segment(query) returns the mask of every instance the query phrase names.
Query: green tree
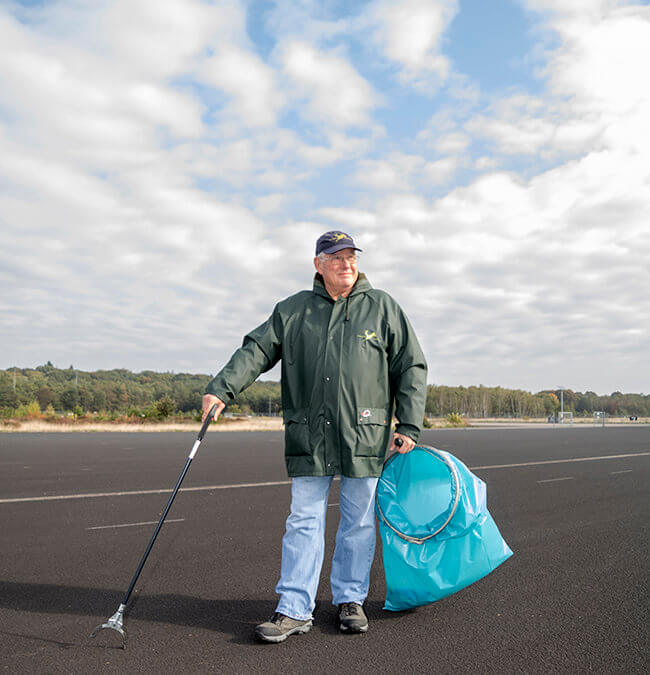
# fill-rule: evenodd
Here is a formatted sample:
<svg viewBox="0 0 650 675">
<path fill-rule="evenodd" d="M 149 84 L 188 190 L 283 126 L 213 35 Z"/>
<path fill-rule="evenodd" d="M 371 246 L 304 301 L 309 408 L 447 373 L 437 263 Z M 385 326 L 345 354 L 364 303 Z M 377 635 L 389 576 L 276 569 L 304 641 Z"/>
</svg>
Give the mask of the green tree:
<svg viewBox="0 0 650 675">
<path fill-rule="evenodd" d="M 176 403 L 170 396 L 165 395 L 154 402 L 153 407 L 156 416 L 160 419 L 165 419 L 171 415 L 176 411 Z"/>
<path fill-rule="evenodd" d="M 42 410 L 44 410 L 51 405 L 54 399 L 54 394 L 48 386 L 45 386 L 38 389 L 36 393 L 36 398 Z"/>
<path fill-rule="evenodd" d="M 107 409 L 107 401 L 106 392 L 102 390 L 96 390 L 93 394 L 91 408 L 95 411 L 99 411 Z"/>
<path fill-rule="evenodd" d="M 68 411 L 72 411 L 80 404 L 79 397 L 79 393 L 77 388 L 73 385 L 66 388 L 62 393 L 60 397 L 60 403 L 64 410 Z"/>
</svg>

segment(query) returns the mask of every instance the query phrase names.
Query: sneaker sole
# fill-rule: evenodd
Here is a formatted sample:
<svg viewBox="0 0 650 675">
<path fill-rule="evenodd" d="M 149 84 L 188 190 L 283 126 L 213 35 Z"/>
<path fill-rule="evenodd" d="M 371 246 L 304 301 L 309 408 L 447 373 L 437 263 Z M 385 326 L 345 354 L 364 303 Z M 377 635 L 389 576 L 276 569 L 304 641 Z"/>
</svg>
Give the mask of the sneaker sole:
<svg viewBox="0 0 650 675">
<path fill-rule="evenodd" d="M 340 624 L 340 631 L 344 633 L 352 633 L 350 634 L 359 633 L 364 633 L 368 631 L 369 626 L 367 623 L 366 625 L 357 627 L 348 627 Z"/>
<path fill-rule="evenodd" d="M 297 634 L 305 634 L 309 632 L 313 624 L 311 621 L 309 623 L 290 630 L 283 634 L 276 636 L 266 636 L 256 631 L 255 635 L 258 640 L 271 643 L 279 643 L 285 641 L 290 635 Z"/>
</svg>

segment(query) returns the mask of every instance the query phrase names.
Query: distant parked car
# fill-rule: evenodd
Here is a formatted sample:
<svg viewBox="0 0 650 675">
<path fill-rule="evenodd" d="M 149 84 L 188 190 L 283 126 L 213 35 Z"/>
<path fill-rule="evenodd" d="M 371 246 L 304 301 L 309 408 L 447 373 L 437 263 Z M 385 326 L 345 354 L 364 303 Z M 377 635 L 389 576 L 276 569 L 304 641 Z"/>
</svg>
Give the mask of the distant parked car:
<svg viewBox="0 0 650 675">
<path fill-rule="evenodd" d="M 632 416 L 629 416 L 629 420 L 632 421 L 636 421 L 638 420 L 638 416 L 634 415 L 630 415 Z"/>
</svg>

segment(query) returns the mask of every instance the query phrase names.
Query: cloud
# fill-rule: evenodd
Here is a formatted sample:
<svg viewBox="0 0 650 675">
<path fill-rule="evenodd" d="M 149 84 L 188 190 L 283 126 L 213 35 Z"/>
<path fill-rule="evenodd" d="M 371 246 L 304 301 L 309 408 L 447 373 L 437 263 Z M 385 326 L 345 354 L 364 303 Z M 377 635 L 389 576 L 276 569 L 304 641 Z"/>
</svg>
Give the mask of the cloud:
<svg viewBox="0 0 650 675">
<path fill-rule="evenodd" d="M 337 128 L 372 126 L 370 112 L 380 103 L 380 98 L 369 83 L 353 68 L 347 60 L 332 52 L 324 52 L 305 42 L 293 41 L 284 45 L 278 53 L 278 58 L 287 77 L 295 89 L 296 95 L 305 101 L 302 113 L 307 119 Z"/>
<path fill-rule="evenodd" d="M 374 28 L 373 37 L 375 42 L 383 51 L 386 58 L 399 66 L 399 79 L 421 91 L 432 92 L 449 77 L 450 67 L 449 60 L 441 53 L 441 39 L 444 32 L 458 10 L 458 0 L 403 0 L 397 3 L 386 0 L 380 0 L 371 4 L 366 14 L 366 19 Z"/>
<path fill-rule="evenodd" d="M 210 44 L 215 33 L 222 38 L 232 38 L 234 33 L 241 33 L 244 15 L 238 3 L 227 0 L 214 6 L 195 0 L 167 0 L 157 3 L 146 0 L 118 0 L 105 4 L 105 8 L 97 12 L 87 8 L 89 29 L 103 44 L 106 55 L 114 59 L 133 76 L 143 75 L 161 79 L 187 72 L 193 65 L 203 49 Z M 61 3 L 69 13 L 75 4 Z"/>
<path fill-rule="evenodd" d="M 526 5 L 531 9 L 538 11 L 550 11 L 565 15 L 571 15 L 578 14 L 583 18 L 588 16 L 601 17 L 604 12 L 627 3 L 620 0 L 525 0 Z"/>
<path fill-rule="evenodd" d="M 201 79 L 205 83 L 216 87 L 231 97 L 231 102 L 225 114 L 228 119 L 239 120 L 248 126 L 270 126 L 276 123 L 278 115 L 284 104 L 284 97 L 280 91 L 274 71 L 256 55 L 247 50 L 231 46 L 218 46 L 215 54 L 205 62 L 201 68 Z"/>
<path fill-rule="evenodd" d="M 446 155 L 460 155 L 464 153 L 471 143 L 471 137 L 465 133 L 459 132 L 450 132 L 432 140 L 432 146 L 439 154 Z M 423 134 L 423 138 L 428 137 Z"/>
<path fill-rule="evenodd" d="M 394 152 L 379 160 L 360 160 L 357 164 L 357 170 L 351 178 L 352 182 L 375 190 L 406 191 L 419 187 L 426 189 L 427 186 L 447 183 L 451 180 L 458 167 L 457 159 L 450 157 L 435 161 L 429 161 L 421 156 Z"/>
<path fill-rule="evenodd" d="M 18 347 L 17 334 L 29 341 L 30 359 L 40 360 L 39 354 L 72 352 L 84 355 L 89 366 L 119 362 L 125 343 L 130 344 L 131 358 L 153 366 L 145 345 L 158 343 L 164 331 L 165 349 L 182 351 L 182 316 L 210 300 L 202 311 L 207 320 L 221 314 L 221 340 L 232 343 L 224 318 L 237 314 L 234 289 L 260 278 L 260 264 L 279 256 L 279 249 L 269 241 L 261 221 L 247 207 L 205 192 L 193 184 L 196 174 L 214 177 L 215 166 L 226 176 L 238 150 L 240 172 L 269 181 L 274 161 L 267 159 L 266 169 L 255 166 L 255 146 L 243 140 L 224 145 L 229 156 L 217 155 L 202 118 L 206 104 L 187 86 L 175 87 L 169 79 L 184 73 L 200 84 L 201 65 L 210 61 L 199 54 L 208 45 L 224 16 L 224 4 L 217 10 L 204 3 L 168 3 L 169 13 L 163 16 L 149 3 L 132 3 L 133 13 L 117 2 L 94 11 L 73 3 L 60 4 L 56 22 L 44 10 L 35 23 L 20 23 L 7 13 L 0 13 L 0 29 L 7 56 L 0 65 L 4 94 L 0 109 L 0 206 L 3 237 L 2 265 L 8 272 L 4 282 L 15 291 L 12 302 L 39 316 L 40 332 L 29 329 L 25 316 L 14 324 L 9 342 Z M 238 106 L 240 121 L 265 123 L 253 104 L 237 99 L 239 90 L 222 88 Z M 101 40 L 89 47 L 86 30 L 69 31 L 69 24 L 92 31 L 100 23 L 106 28 Z M 227 32 L 235 43 L 244 39 L 229 26 Z M 196 330 L 207 341 L 213 340 L 206 326 Z M 243 58 L 235 65 L 244 72 L 244 65 L 259 62 Z M 141 41 L 134 40 L 144 22 L 147 26 Z M 242 308 L 254 308 L 256 302 L 243 300 Z"/>
<path fill-rule="evenodd" d="M 582 3 L 530 2 L 531 7 L 554 9 L 547 20 L 547 28 L 554 31 L 561 41 L 558 47 L 547 55 L 547 64 L 542 71 L 548 82 L 548 94 L 542 97 L 519 94 L 495 101 L 487 113 L 474 116 L 463 126 L 468 133 L 492 141 L 498 151 L 506 155 L 540 155 L 547 158 L 576 156 L 608 148 L 639 148 L 639 144 L 646 146 L 647 135 L 641 130 L 650 111 L 650 90 L 641 84 L 645 78 L 644 64 L 650 59 L 650 7 L 628 7 L 616 2 L 601 2 L 598 12 L 581 12 Z"/>
<path fill-rule="evenodd" d="M 320 45 L 327 43 L 348 35 L 353 31 L 358 3 L 350 3 L 342 4 L 336 1 L 326 0 L 301 0 L 297 2 L 293 0 L 274 0 L 262 15 L 266 34 L 279 43 L 286 43 L 299 38 L 311 44 Z"/>
<path fill-rule="evenodd" d="M 558 192 L 562 184 L 569 194 L 574 177 L 555 170 L 524 184 L 504 174 L 488 176 L 467 188 L 453 190 L 446 198 L 429 203 L 415 197 L 385 199 L 374 212 L 373 241 L 363 259 L 373 284 L 388 287 L 406 308 L 424 342 L 434 381 L 476 382 L 476 371 L 486 374 L 485 383 L 517 385 L 519 375 L 508 370 L 525 359 L 527 373 L 548 386 L 568 375 L 576 387 L 603 386 L 605 381 L 589 371 L 586 354 L 601 354 L 606 363 L 622 363 L 631 351 L 639 355 L 639 336 L 648 336 L 649 328 L 645 313 L 649 303 L 639 291 L 650 279 L 638 257 L 650 254 L 648 237 L 642 234 L 641 220 L 627 232 L 610 228 L 610 219 L 593 220 L 599 205 L 590 206 L 589 225 L 585 230 L 583 205 Z M 485 365 L 487 353 L 497 360 L 493 369 Z M 395 246 L 394 232 L 399 232 L 399 243 Z M 387 250 L 392 264 L 384 264 Z M 609 199 L 603 194 L 599 207 Z M 632 243 L 637 255 L 628 253 Z"/>
<path fill-rule="evenodd" d="M 375 285 L 388 287 L 406 308 L 422 338 L 434 381 L 475 383 L 478 371 L 484 383 L 518 386 L 520 364 L 543 387 L 571 380 L 573 387 L 608 391 L 608 373 L 615 372 L 632 383 L 635 358 L 639 363 L 650 335 L 650 304 L 644 290 L 650 282 L 646 260 L 650 253 L 650 234 L 648 230 L 650 169 L 645 141 L 641 138 L 632 151 L 627 136 L 610 133 L 637 117 L 638 90 L 634 90 L 622 101 L 616 89 L 609 93 L 620 114 L 608 113 L 609 126 L 603 140 L 581 149 L 586 153 L 524 178 L 511 171 L 493 171 L 494 158 L 482 156 L 478 160 L 486 174 L 436 200 L 429 201 L 416 194 L 394 194 L 409 187 L 403 178 L 423 166 L 412 156 L 391 156 L 364 166 L 368 182 L 376 180 L 375 188 L 385 195 L 366 209 L 325 210 L 369 242 L 362 264 Z M 511 112 L 514 127 L 518 124 L 516 113 L 540 115 L 549 107 L 536 99 L 505 100 L 494 109 Z M 608 109 L 608 104 L 593 105 L 594 115 Z M 594 359 L 603 363 L 602 371 L 594 372 Z M 486 365 L 487 353 L 495 359 L 494 366 Z"/>
<path fill-rule="evenodd" d="M 0 67 L 6 95 L 3 106 L 28 142 L 50 145 L 58 143 L 78 143 L 81 150 L 89 145 L 94 150 L 101 146 L 115 156 L 120 150 L 143 151 L 151 143 L 157 126 L 173 137 L 197 137 L 203 130 L 200 104 L 181 92 L 172 90 L 154 81 L 123 76 L 120 63 L 107 61 L 94 54 L 85 53 L 79 46 L 54 44 L 29 31 L 5 15 L 0 20 L 0 31 L 7 54 Z M 29 87 L 24 86 L 25 81 L 31 82 Z"/>
<path fill-rule="evenodd" d="M 446 72 L 443 36 L 457 3 L 374 3 L 342 9 L 339 3 L 279 3 L 258 26 L 245 2 L 81 2 L 71 1 L 29 6 L 6 3 L 0 11 L 0 88 L 0 226 L 4 240 L 0 252 L 3 366 L 47 361 L 84 367 L 168 368 L 215 372 L 248 330 L 268 316 L 275 301 L 311 284 L 315 237 L 334 226 L 350 231 L 363 249 L 362 266 L 373 284 L 392 293 L 403 305 L 421 337 L 434 382 L 509 386 L 641 389 L 647 381 L 649 217 L 650 154 L 647 127 L 649 94 L 643 67 L 649 59 L 649 7 L 601 2 L 594 13 L 578 3 L 529 2 L 537 29 L 529 39 L 544 41 L 538 88 L 494 93 L 468 86 L 463 74 Z M 407 41 L 410 18 L 404 6 L 420 21 Z"/>
<path fill-rule="evenodd" d="M 407 191 L 410 187 L 410 178 L 414 171 L 425 163 L 422 157 L 393 153 L 385 159 L 379 160 L 363 160 L 358 163 L 358 169 L 351 179 L 355 183 L 377 190 Z"/>
<path fill-rule="evenodd" d="M 319 215 L 329 220 L 334 224 L 344 227 L 344 229 L 359 228 L 367 232 L 373 229 L 378 223 L 377 215 L 368 212 L 361 209 L 347 208 L 331 208 L 326 208 L 320 209 Z"/>
</svg>

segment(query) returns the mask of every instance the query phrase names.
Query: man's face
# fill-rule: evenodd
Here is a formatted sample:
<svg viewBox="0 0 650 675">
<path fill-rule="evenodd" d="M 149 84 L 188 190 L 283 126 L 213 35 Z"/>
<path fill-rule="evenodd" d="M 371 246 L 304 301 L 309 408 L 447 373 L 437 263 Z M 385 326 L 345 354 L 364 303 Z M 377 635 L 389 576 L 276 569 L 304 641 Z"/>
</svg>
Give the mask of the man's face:
<svg viewBox="0 0 650 675">
<path fill-rule="evenodd" d="M 341 250 L 334 254 L 326 255 L 324 259 L 317 257 L 314 260 L 317 271 L 322 275 L 327 285 L 336 288 L 347 288 L 352 286 L 356 282 L 358 274 L 356 259 L 356 251 L 351 248 L 346 248 Z"/>
</svg>

